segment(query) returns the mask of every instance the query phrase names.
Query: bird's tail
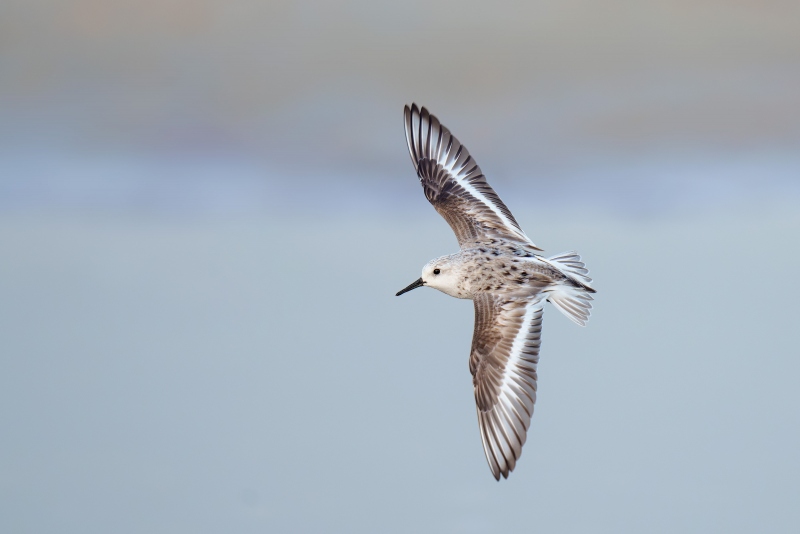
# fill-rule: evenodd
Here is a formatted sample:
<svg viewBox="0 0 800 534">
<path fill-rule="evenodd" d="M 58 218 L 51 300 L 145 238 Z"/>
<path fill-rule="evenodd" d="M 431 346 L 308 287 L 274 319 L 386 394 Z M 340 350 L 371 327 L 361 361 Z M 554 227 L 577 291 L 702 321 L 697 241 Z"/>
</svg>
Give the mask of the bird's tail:
<svg viewBox="0 0 800 534">
<path fill-rule="evenodd" d="M 568 277 L 570 281 L 563 281 L 553 284 L 548 291 L 548 300 L 565 315 L 571 320 L 581 326 L 585 326 L 589 318 L 593 298 L 590 294 L 596 292 L 591 286 L 592 279 L 588 276 L 589 272 L 578 253 L 570 251 L 546 259 Z"/>
</svg>

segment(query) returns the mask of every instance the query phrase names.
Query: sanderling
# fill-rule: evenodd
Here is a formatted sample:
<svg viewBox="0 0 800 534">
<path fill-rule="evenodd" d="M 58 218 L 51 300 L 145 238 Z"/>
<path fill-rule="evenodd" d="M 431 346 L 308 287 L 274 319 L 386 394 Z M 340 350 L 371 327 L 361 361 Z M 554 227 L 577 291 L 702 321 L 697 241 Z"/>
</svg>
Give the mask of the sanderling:
<svg viewBox="0 0 800 534">
<path fill-rule="evenodd" d="M 525 442 L 536 398 L 537 368 L 544 301 L 549 301 L 575 323 L 585 326 L 590 314 L 593 289 L 586 267 L 577 252 L 567 252 L 548 258 L 535 254 L 540 250 L 525 234 L 509 210 L 490 186 L 468 150 L 427 110 L 412 104 L 404 109 L 406 139 L 412 161 L 427 199 L 452 228 L 460 245 L 460 252 L 432 260 L 423 267 L 421 277 L 396 295 L 401 295 L 417 287 L 429 286 L 457 298 L 474 300 L 475 323 L 469 363 L 483 448 L 495 479 L 506 478 L 515 466 Z"/>
</svg>

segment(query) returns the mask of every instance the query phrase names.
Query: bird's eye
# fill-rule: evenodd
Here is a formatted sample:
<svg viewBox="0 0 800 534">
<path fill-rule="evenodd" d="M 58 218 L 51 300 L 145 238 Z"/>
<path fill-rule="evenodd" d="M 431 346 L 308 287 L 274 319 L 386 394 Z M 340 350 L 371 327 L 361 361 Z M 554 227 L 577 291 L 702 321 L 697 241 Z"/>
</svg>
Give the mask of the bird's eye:
<svg viewBox="0 0 800 534">
<path fill-rule="evenodd" d="M 440 269 L 436 268 L 437 269 L 434 269 L 433 273 L 436 275 L 440 274 Z"/>
</svg>

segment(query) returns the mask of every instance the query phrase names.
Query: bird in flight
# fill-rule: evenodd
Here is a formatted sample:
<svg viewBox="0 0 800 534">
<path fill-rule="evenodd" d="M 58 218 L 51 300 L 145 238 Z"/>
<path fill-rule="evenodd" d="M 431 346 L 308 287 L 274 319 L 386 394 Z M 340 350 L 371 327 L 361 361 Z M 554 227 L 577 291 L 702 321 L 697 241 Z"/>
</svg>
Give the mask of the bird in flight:
<svg viewBox="0 0 800 534">
<path fill-rule="evenodd" d="M 433 259 L 423 267 L 421 277 L 399 292 L 397 297 L 417 287 L 428 286 L 454 297 L 474 300 L 475 319 L 469 366 L 472 375 L 480 433 L 486 458 L 495 479 L 506 478 L 519 460 L 533 413 L 537 387 L 537 374 L 544 304 L 547 300 L 578 325 L 585 326 L 590 314 L 593 289 L 586 267 L 577 252 L 567 252 L 548 258 L 538 255 L 541 250 L 525 234 L 510 211 L 487 182 L 480 168 L 464 146 L 426 108 L 413 105 L 404 108 L 405 132 L 411 159 L 427 199 L 452 228 L 460 246 L 460 252 Z"/>
</svg>

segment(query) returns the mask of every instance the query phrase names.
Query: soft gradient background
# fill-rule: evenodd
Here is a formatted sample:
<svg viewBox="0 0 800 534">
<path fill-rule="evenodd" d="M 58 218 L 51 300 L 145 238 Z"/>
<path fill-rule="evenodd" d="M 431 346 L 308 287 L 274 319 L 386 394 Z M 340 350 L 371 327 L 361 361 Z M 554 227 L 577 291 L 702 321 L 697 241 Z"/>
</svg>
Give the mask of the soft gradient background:
<svg viewBox="0 0 800 534">
<path fill-rule="evenodd" d="M 800 406 L 797 311 L 800 225 L 800 2 L 779 0 L 455 2 L 319 2 L 187 0 L 6 0 L 0 4 L 0 531 L 20 533 L 333 532 L 797 532 L 800 528 Z M 430 258 L 456 250 L 451 231 L 424 200 L 411 168 L 402 129 L 402 105 L 413 101 L 427 106 L 467 145 L 528 234 L 550 253 L 576 248 L 585 256 L 599 291 L 591 323 L 582 330 L 551 308 L 546 313 L 537 408 L 525 453 L 509 481 L 494 482 L 481 451 L 467 365 L 473 306 L 426 289 L 394 298 Z"/>
</svg>

